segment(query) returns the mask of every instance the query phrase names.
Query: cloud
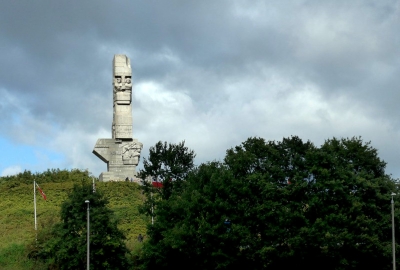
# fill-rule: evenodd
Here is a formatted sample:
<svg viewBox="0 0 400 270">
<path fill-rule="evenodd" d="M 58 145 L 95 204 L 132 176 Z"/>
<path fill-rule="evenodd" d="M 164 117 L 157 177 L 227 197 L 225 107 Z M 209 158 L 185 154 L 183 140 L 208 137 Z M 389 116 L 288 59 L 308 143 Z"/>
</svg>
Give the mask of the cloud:
<svg viewBox="0 0 400 270">
<path fill-rule="evenodd" d="M 133 72 L 133 136 L 144 143 L 143 156 L 148 155 L 148 148 L 160 140 L 176 143 L 185 140 L 187 145 L 197 151 L 197 163 L 223 158 L 226 149 L 239 144 L 250 136 L 257 136 L 276 141 L 293 134 L 319 145 L 329 138 L 361 136 L 379 150 L 380 156 L 388 162 L 388 172 L 400 178 L 400 171 L 395 165 L 399 157 L 396 144 L 400 129 L 398 100 L 400 39 L 397 33 L 400 25 L 400 4 L 396 1 L 251 1 L 239 0 L 235 1 L 201 1 L 182 4 L 181 0 L 164 2 L 156 1 L 87 1 L 80 3 L 36 1 L 6 1 L 0 4 L 0 24 L 6 26 L 1 28 L 0 105 L 0 138 L 5 150 L 12 153 L 29 153 L 23 165 L 16 157 L 3 168 L 19 164 L 21 168 L 35 170 L 57 166 L 61 168 L 87 168 L 96 175 L 105 170 L 106 165 L 91 153 L 97 139 L 111 137 L 112 108 L 111 67 L 113 55 L 119 53 L 130 56 Z"/>
<path fill-rule="evenodd" d="M 1 175 L 2 176 L 9 176 L 17 174 L 22 172 L 23 170 L 19 165 L 15 165 L 15 166 L 8 167 L 2 170 Z"/>
</svg>

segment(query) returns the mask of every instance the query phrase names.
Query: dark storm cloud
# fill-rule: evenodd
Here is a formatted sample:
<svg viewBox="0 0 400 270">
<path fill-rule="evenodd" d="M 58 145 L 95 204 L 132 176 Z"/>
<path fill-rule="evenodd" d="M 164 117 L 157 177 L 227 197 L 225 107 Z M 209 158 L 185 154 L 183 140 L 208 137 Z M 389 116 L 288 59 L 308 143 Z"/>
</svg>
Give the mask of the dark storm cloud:
<svg viewBox="0 0 400 270">
<path fill-rule="evenodd" d="M 171 5 L 163 2 L 157 4 L 149 2 L 139 4 L 130 2 L 112 4 L 107 1 L 94 3 L 68 3 L 19 1 L 2 4 L 2 14 L 0 23 L 4 26 L 1 31 L 5 53 L 0 56 L 3 64 L 0 77 L 1 87 L 17 95 L 26 94 L 29 98 L 29 107 L 33 115 L 61 123 L 68 123 L 80 117 L 96 115 L 88 112 L 99 106 L 107 106 L 93 101 L 95 95 L 104 95 L 110 98 L 110 76 L 100 76 L 110 69 L 111 55 L 123 47 L 122 51 L 133 51 L 135 55 L 139 55 L 138 59 L 132 59 L 136 78 L 151 79 L 169 75 L 173 69 L 170 62 L 166 62 L 153 56 L 168 48 L 188 65 L 198 65 L 197 61 L 208 63 L 212 61 L 219 62 L 215 57 L 228 49 L 229 42 L 221 42 L 221 31 L 229 29 L 219 29 L 226 14 L 220 6 L 203 4 L 192 6 Z M 102 53 L 101 47 L 111 47 L 114 51 L 108 54 Z M 215 48 L 208 53 L 206 48 Z M 217 48 L 225 43 L 225 47 Z M 87 122 L 94 123 L 87 118 Z"/>
<path fill-rule="evenodd" d="M 300 135 L 321 141 L 331 136 L 367 135 L 368 139 L 381 139 L 371 127 L 381 122 L 383 128 L 391 128 L 381 145 L 382 149 L 389 148 L 383 142 L 398 132 L 400 124 L 396 117 L 400 112 L 397 106 L 400 64 L 400 37 L 397 33 L 400 26 L 400 9 L 398 1 L 331 1 L 62 1 L 3 1 L 0 5 L 0 92 L 3 97 L 0 103 L 0 111 L 3 116 L 0 134 L 22 142 L 35 141 L 47 141 L 55 136 L 53 148 L 69 145 L 60 150 L 69 156 L 69 166 L 79 164 L 82 154 L 89 156 L 96 137 L 109 131 L 112 117 L 111 62 L 115 53 L 127 54 L 131 59 L 134 82 L 134 131 L 150 145 L 157 140 L 186 139 L 197 150 L 202 161 L 221 157 L 225 149 L 236 144 L 250 136 L 260 136 L 278 139 L 283 136 Z M 74 144 L 74 136 L 80 136 L 80 142 L 72 151 L 70 145 Z M 90 157 L 90 167 L 95 163 L 95 157 Z M 385 152 L 394 161 L 394 153 Z M 350 127 L 347 123 L 351 121 L 358 122 Z"/>
<path fill-rule="evenodd" d="M 2 4 L 2 14 L 0 23 L 4 26 L 1 31 L 3 52 L 1 59 L 3 64 L 0 73 L 1 87 L 17 95 L 24 93 L 30 97 L 31 112 L 38 117 L 54 117 L 54 121 L 65 123 L 75 120 L 77 115 L 85 116 L 85 111 L 93 109 L 97 103 L 93 104 L 91 95 L 109 95 L 110 76 L 100 76 L 110 69 L 112 54 L 121 49 L 139 55 L 138 59 L 131 59 L 137 78 L 150 79 L 170 75 L 171 64 L 153 56 L 168 48 L 187 64 L 214 58 L 218 53 L 206 53 L 205 48 L 218 47 L 221 43 L 217 33 L 210 31 L 213 26 L 218 28 L 218 24 L 214 22 L 216 18 L 223 20 L 223 12 L 220 17 L 215 16 L 222 8 L 215 5 L 180 6 L 167 4 L 162 2 L 156 4 L 149 2 L 139 4 L 128 1 L 114 4 L 107 1 L 93 3 L 68 3 L 19 1 Z M 102 53 L 102 48 L 111 48 L 111 53 Z M 212 14 L 202 16 L 208 12 Z"/>
</svg>

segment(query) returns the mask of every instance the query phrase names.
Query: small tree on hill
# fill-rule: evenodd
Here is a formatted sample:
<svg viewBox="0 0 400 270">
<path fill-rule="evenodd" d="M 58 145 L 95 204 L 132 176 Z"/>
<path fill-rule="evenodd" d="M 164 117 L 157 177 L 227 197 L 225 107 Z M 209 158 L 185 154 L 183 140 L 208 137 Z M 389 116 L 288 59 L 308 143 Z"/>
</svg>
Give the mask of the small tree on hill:
<svg viewBox="0 0 400 270">
<path fill-rule="evenodd" d="M 85 200 L 90 200 L 90 263 L 91 269 L 127 269 L 129 265 L 126 255 L 128 251 L 124 242 L 125 236 L 117 227 L 117 223 L 113 216 L 113 213 L 107 206 L 108 201 L 98 189 L 93 194 L 92 185 L 87 182 L 81 182 L 83 184 L 74 186 L 72 191 L 64 202 L 61 207 L 61 220 L 63 221 L 55 226 L 53 232 L 55 238 L 45 246 L 43 252 L 47 252 L 54 260 L 60 269 L 86 269 L 87 235 L 87 207 Z"/>
</svg>

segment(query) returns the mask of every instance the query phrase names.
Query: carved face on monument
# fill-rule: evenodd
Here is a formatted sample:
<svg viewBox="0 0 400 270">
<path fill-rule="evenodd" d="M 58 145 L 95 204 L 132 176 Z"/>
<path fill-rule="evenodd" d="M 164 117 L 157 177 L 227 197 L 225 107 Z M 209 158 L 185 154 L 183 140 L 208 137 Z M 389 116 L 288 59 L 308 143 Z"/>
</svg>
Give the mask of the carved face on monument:
<svg viewBox="0 0 400 270">
<path fill-rule="evenodd" d="M 115 76 L 114 81 L 114 89 L 115 91 L 119 91 L 123 90 L 122 87 L 122 80 L 121 76 Z"/>
<path fill-rule="evenodd" d="M 132 84 L 131 77 L 129 76 L 125 76 L 124 81 L 125 82 L 124 85 L 125 90 L 131 90 L 132 88 Z"/>
<path fill-rule="evenodd" d="M 121 91 L 130 90 L 132 89 L 132 85 L 131 76 L 115 76 L 114 81 L 114 90 L 117 91 Z"/>
</svg>

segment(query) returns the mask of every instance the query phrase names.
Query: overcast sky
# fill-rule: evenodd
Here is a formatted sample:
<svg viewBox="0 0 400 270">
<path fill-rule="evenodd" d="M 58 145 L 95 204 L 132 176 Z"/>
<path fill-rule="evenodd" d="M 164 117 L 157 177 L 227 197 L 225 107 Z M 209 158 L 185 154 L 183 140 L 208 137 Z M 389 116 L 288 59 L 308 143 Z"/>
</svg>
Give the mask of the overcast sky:
<svg viewBox="0 0 400 270">
<path fill-rule="evenodd" d="M 252 136 L 262 137 L 268 140 L 277 140 L 294 135 L 319 146 L 327 139 L 360 136 L 378 150 L 380 157 L 388 163 L 387 172 L 396 178 L 400 178 L 400 105 L 400 2 L 396 0 L 382 0 L 238 1 L 52 1 L 0 1 L 0 175 L 10 175 L 26 170 L 41 172 L 50 168 L 70 169 L 74 168 L 87 169 L 96 176 L 106 170 L 106 164 L 91 153 L 98 138 L 111 138 L 112 108 L 112 60 L 114 54 L 126 54 L 131 60 L 133 76 L 133 136 L 145 145 L 141 157 L 147 157 L 149 148 L 159 140 L 175 143 L 185 140 L 187 145 L 197 153 L 196 163 L 222 159 L 227 149 L 239 144 Z"/>
</svg>

